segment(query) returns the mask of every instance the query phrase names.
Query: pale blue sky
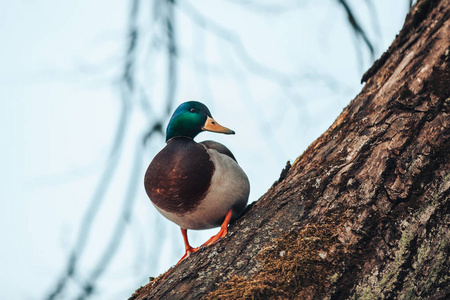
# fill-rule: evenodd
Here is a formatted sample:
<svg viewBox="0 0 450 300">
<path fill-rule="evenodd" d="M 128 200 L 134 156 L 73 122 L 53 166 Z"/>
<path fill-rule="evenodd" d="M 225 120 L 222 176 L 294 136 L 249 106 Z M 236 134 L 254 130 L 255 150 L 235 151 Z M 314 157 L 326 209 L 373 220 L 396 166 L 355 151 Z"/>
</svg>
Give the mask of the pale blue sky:
<svg viewBox="0 0 450 300">
<path fill-rule="evenodd" d="M 1 136 L 0 157 L 0 217 L 1 249 L 0 299 L 41 299 L 53 288 L 56 278 L 63 270 L 71 247 L 76 237 L 82 217 L 104 166 L 119 114 L 120 96 L 116 83 L 122 67 L 129 2 L 121 0 L 105 1 L 0 1 L 0 132 Z M 241 62 L 239 51 L 211 33 L 204 32 L 188 19 L 189 5 L 178 13 L 178 38 L 181 46 L 180 83 L 176 96 L 177 104 L 189 100 L 198 100 L 207 104 L 217 121 L 237 132 L 235 136 L 201 134 L 197 140 L 214 139 L 225 144 L 233 151 L 250 178 L 252 190 L 249 202 L 257 200 L 278 177 L 287 160 L 295 160 L 332 122 L 362 87 L 359 82 L 362 74 L 371 64 L 367 51 L 363 49 L 363 66 L 358 65 L 353 32 L 348 28 L 343 10 L 332 1 L 307 1 L 299 8 L 280 14 L 250 12 L 233 1 L 203 1 L 195 1 L 195 7 L 220 25 L 237 33 L 245 49 L 255 61 L 292 76 L 298 83 L 285 94 L 277 84 L 247 72 L 246 65 Z M 100 283 L 97 299 L 124 299 L 136 288 L 148 282 L 148 276 L 156 276 L 175 264 L 184 252 L 178 227 L 158 215 L 140 187 L 135 205 L 133 218 L 119 251 Z M 163 115 L 161 100 L 164 96 L 164 57 L 156 51 L 152 57 L 143 42 L 139 60 L 138 79 L 153 100 L 154 116 L 145 115 L 137 104 L 133 107 L 123 158 L 91 234 L 82 264 L 81 277 L 88 275 L 110 237 L 112 227 L 121 209 L 125 186 L 132 164 L 136 140 L 152 117 Z M 357 11 L 376 46 L 376 57 L 386 50 L 400 29 L 407 11 L 407 1 L 375 1 L 380 32 L 373 29 L 369 16 L 370 11 L 363 1 L 349 1 Z M 163 145 L 163 138 L 154 141 L 142 164 L 142 174 L 151 159 Z M 142 14 L 140 24 L 145 34 L 143 41 L 149 41 L 153 35 L 147 18 Z M 214 231 L 190 234 L 193 245 L 202 244 Z M 321 81 L 324 77 L 335 82 L 339 88 L 333 90 Z M 203 64 L 209 65 L 207 78 L 195 72 L 202 69 Z M 76 295 L 77 286 L 73 283 L 65 298 Z M 319 76 L 319 80 L 305 79 L 304 74 Z M 151 5 L 143 5 L 142 9 L 150 11 Z"/>
</svg>

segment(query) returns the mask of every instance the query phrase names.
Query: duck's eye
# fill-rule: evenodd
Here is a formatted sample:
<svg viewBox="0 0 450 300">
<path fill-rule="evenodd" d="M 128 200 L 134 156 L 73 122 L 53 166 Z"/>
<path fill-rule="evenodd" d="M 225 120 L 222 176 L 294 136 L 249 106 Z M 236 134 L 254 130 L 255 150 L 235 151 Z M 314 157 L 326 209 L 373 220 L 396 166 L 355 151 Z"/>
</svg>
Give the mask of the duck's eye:
<svg viewBox="0 0 450 300">
<path fill-rule="evenodd" d="M 191 108 L 190 111 L 191 113 L 195 113 L 196 112 L 195 108 Z"/>
</svg>

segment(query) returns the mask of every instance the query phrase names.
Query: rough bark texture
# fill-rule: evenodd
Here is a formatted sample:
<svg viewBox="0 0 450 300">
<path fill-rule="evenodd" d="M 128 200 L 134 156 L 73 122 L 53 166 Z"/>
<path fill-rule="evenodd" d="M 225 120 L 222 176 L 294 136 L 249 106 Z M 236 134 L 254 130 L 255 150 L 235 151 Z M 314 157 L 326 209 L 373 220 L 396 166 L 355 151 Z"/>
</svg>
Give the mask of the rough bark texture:
<svg viewBox="0 0 450 300">
<path fill-rule="evenodd" d="M 418 2 L 407 17 L 403 28 L 390 48 L 362 78 L 367 84 L 327 131 L 308 148 L 291 166 L 287 165 L 280 178 L 238 221 L 231 225 L 228 236 L 212 246 L 202 249 L 137 291 L 130 299 L 241 299 L 444 299 L 450 295 L 449 268 L 450 139 L 450 0 L 435 1 L 425 0 Z"/>
</svg>

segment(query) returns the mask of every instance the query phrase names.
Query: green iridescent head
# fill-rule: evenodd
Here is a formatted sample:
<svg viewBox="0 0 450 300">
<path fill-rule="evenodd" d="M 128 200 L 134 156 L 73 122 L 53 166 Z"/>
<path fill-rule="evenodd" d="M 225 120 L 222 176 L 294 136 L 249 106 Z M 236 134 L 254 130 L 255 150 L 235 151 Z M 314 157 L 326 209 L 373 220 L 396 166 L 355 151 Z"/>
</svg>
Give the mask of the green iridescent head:
<svg viewBox="0 0 450 300">
<path fill-rule="evenodd" d="M 209 131 L 228 134 L 234 134 L 234 131 L 220 125 L 213 119 L 209 110 L 204 104 L 196 101 L 188 101 L 190 102 L 185 102 L 178 106 L 178 107 L 173 114 L 169 122 L 166 132 L 166 142 L 175 137 L 188 137 L 192 139 L 202 131 Z"/>
</svg>

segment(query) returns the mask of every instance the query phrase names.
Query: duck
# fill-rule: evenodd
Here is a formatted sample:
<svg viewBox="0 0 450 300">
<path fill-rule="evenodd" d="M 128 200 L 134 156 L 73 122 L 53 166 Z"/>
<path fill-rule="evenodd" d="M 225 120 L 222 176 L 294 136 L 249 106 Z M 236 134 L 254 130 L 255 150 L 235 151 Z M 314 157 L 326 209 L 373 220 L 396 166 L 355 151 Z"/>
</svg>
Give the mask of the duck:
<svg viewBox="0 0 450 300">
<path fill-rule="evenodd" d="M 230 150 L 222 144 L 211 140 L 197 142 L 193 139 L 203 131 L 234 135 L 234 131 L 221 125 L 215 121 L 206 105 L 197 101 L 189 101 L 180 104 L 171 117 L 166 130 L 166 145 L 153 159 L 149 165 L 145 174 L 144 183 L 146 193 L 155 207 L 164 217 L 180 226 L 185 246 L 185 253 L 177 264 L 201 248 L 193 248 L 188 241 L 187 230 L 200 230 L 220 227 L 219 232 L 204 243 L 201 247 L 209 246 L 226 236 L 228 225 L 238 219 L 247 205 L 250 189 L 249 179 Z"/>
</svg>

